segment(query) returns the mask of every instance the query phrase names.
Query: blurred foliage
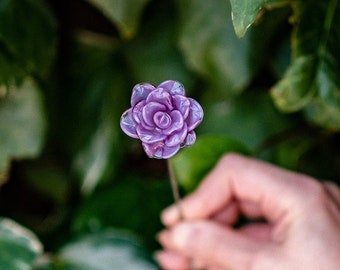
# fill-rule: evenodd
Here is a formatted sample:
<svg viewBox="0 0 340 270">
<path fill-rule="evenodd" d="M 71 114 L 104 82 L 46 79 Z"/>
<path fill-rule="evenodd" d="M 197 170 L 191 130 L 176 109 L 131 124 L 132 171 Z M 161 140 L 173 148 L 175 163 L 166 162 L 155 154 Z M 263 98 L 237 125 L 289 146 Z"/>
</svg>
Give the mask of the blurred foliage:
<svg viewBox="0 0 340 270">
<path fill-rule="evenodd" d="M 281 166 L 306 173 L 321 179 L 339 179 L 340 173 L 340 67 L 339 0 L 295 0 L 195 0 L 81 0 L 69 1 L 47 0 L 0 0 L 0 181 L 0 215 L 5 216 L 0 223 L 0 268 L 13 269 L 59 270 L 88 269 L 158 269 L 150 255 L 159 247 L 154 236 L 162 227 L 158 217 L 161 210 L 173 201 L 164 161 L 147 159 L 138 141 L 124 136 L 119 127 L 120 114 L 128 107 L 132 87 L 139 82 L 147 81 L 156 85 L 167 79 L 178 80 L 184 84 L 188 93 L 202 104 L 206 118 L 197 130 L 198 140 L 192 148 L 182 150 L 174 159 L 173 163 L 183 194 L 192 190 L 225 152 L 236 151 L 256 156 Z"/>
</svg>

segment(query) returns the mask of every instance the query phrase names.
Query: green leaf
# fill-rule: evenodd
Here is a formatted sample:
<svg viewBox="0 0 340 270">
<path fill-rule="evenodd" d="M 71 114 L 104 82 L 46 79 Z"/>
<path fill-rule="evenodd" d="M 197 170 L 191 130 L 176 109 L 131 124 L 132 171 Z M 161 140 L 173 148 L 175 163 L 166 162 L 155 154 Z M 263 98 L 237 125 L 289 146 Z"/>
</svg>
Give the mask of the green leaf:
<svg viewBox="0 0 340 270">
<path fill-rule="evenodd" d="M 339 67 L 331 67 L 329 66 L 336 63 L 326 63 L 326 61 L 321 63 L 317 76 L 318 83 L 317 88 L 317 94 L 308 105 L 305 110 L 307 118 L 311 121 L 315 123 L 331 130 L 340 130 L 340 86 L 339 73 L 333 73 L 337 71 L 340 71 Z"/>
<path fill-rule="evenodd" d="M 243 144 L 231 138 L 220 135 L 205 135 L 198 138 L 194 146 L 181 150 L 176 156 L 172 158 L 172 162 L 177 181 L 187 192 L 194 190 L 203 178 L 214 166 L 223 154 L 230 152 L 237 152 L 245 154 L 249 154 L 250 152 Z"/>
<path fill-rule="evenodd" d="M 23 70 L 32 74 L 42 76 L 46 76 L 54 58 L 56 46 L 56 23 L 53 16 L 48 9 L 45 2 L 38 0 L 1 0 L 0 7 L 0 54 L 6 54 L 12 62 Z"/>
<path fill-rule="evenodd" d="M 156 270 L 157 268 L 145 254 L 136 237 L 126 233 L 117 231 L 108 231 L 90 235 L 86 235 L 83 237 L 72 243 L 67 244 L 60 252 L 60 259 L 63 265 L 63 270 L 109 270 L 113 269 L 126 270 Z"/>
<path fill-rule="evenodd" d="M 84 194 L 89 194 L 96 188 L 98 184 L 104 181 L 108 175 L 114 174 L 119 167 L 119 163 L 123 150 L 120 138 L 122 134 L 119 124 L 120 116 L 124 110 L 124 104 L 128 104 L 128 97 L 125 92 L 127 88 L 126 84 L 127 80 L 117 57 L 115 48 L 106 44 L 92 43 L 86 43 L 81 40 L 75 44 L 75 50 L 71 59 L 69 79 L 64 86 L 67 90 L 63 97 L 63 106 L 60 110 L 61 120 L 58 132 L 65 150 L 71 161 L 71 168 L 77 179 L 79 179 L 80 188 Z"/>
<path fill-rule="evenodd" d="M 286 115 L 280 114 L 273 104 L 268 93 L 263 91 L 256 91 L 256 89 L 252 89 L 248 93 L 248 91 L 233 99 L 220 99 L 216 100 L 208 99 L 203 101 L 202 105 L 205 110 L 205 118 L 199 128 L 200 132 L 205 134 L 208 133 L 224 135 L 233 138 L 238 138 L 236 139 L 255 151 L 255 149 L 271 136 L 278 134 L 295 124 L 295 118 L 293 119 Z"/>
<path fill-rule="evenodd" d="M 134 36 L 137 30 L 140 17 L 144 8 L 150 0 L 114 0 L 110 1 L 104 0 L 86 0 L 94 6 L 99 10 L 109 19 L 116 24 L 121 34 L 125 38 L 130 38 Z"/>
<path fill-rule="evenodd" d="M 251 52 L 250 41 L 248 37 L 241 40 L 235 36 L 232 24 L 230 7 L 225 0 L 213 0 L 209 1 L 203 0 L 197 0 L 195 1 L 187 0 L 178 1 L 180 16 L 179 45 L 189 66 L 195 71 L 206 78 L 212 85 L 215 90 L 229 95 L 241 92 L 251 79 L 253 75 L 254 71 L 253 67 L 249 64 L 250 50 Z"/>
<path fill-rule="evenodd" d="M 338 0 L 318 1 L 297 1 L 294 7 L 294 11 L 296 23 L 293 35 L 293 61 L 282 79 L 271 90 L 272 96 L 279 109 L 285 112 L 292 112 L 305 109 L 308 119 L 313 122 L 330 129 L 340 130 L 340 81 L 338 77 L 340 70 L 339 64 L 340 60 L 340 54 L 338 49 L 340 45 L 340 33 L 339 29 L 340 19 L 337 15 L 340 11 L 340 4 Z"/>
<path fill-rule="evenodd" d="M 11 89 L 7 96 L 0 99 L 0 124 L 1 128 L 0 137 L 0 174 L 3 174 L 8 164 L 11 159 L 26 158 L 35 157 L 40 151 L 44 140 L 45 122 L 45 118 L 40 91 L 34 82 L 29 78 L 27 78 L 20 87 Z"/>
<path fill-rule="evenodd" d="M 0 50 L 0 99 L 4 96 L 10 91 L 11 87 L 16 87 L 16 86 L 21 84 L 23 79 L 26 75 L 26 72 L 20 67 L 11 59 Z"/>
<path fill-rule="evenodd" d="M 314 57 L 302 56 L 294 61 L 289 67 L 285 73 L 284 77 L 276 84 L 271 93 L 277 107 L 285 112 L 294 112 L 299 110 L 308 104 L 311 100 L 314 95 L 316 90 L 313 84 L 314 76 L 314 72 L 316 64 L 316 60 Z"/>
<path fill-rule="evenodd" d="M 168 1 L 159 3 L 154 8 L 158 11 L 152 16 L 147 16 L 141 25 L 140 30 L 137 36 L 124 46 L 124 53 L 128 62 L 128 65 L 134 76 L 137 82 L 150 82 L 156 85 L 166 80 L 170 79 L 180 81 L 188 90 L 192 82 L 192 77 L 184 64 L 184 60 L 178 49 L 176 44 L 177 40 L 177 26 L 173 22 L 174 6 Z M 152 38 L 150 38 L 150 33 L 152 33 Z"/>
<path fill-rule="evenodd" d="M 27 270 L 31 269 L 34 262 L 37 257 L 41 254 L 43 249 L 41 244 L 35 235 L 30 231 L 13 221 L 9 219 L 5 218 L 0 218 L 0 269 L 13 270 Z"/>
<path fill-rule="evenodd" d="M 230 0 L 231 5 L 232 9 L 232 18 L 235 31 L 237 36 L 240 38 L 244 36 L 248 28 L 252 25 L 262 9 L 266 5 L 281 5 L 286 3 L 288 1 L 282 0 Z"/>
<path fill-rule="evenodd" d="M 157 180 L 148 178 L 141 175 L 130 175 L 121 179 L 121 183 L 115 183 L 110 186 L 100 190 L 96 190 L 90 197 L 86 199 L 76 213 L 72 226 L 74 233 L 93 231 L 108 227 L 112 227 L 125 228 L 135 232 L 142 236 L 148 247 L 152 248 L 156 245 L 154 236 L 162 227 L 159 218 L 159 213 L 167 206 L 173 202 L 172 195 L 168 179 Z M 155 165 L 162 162 L 158 160 Z M 131 171 L 135 170 L 131 165 Z"/>
</svg>

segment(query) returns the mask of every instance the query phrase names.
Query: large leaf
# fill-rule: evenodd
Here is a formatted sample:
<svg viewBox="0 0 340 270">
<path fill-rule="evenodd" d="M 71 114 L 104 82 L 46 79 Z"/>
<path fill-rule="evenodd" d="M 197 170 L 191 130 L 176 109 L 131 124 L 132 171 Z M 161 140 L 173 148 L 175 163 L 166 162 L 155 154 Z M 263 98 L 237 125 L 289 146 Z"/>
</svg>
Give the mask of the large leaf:
<svg viewBox="0 0 340 270">
<path fill-rule="evenodd" d="M 188 192 L 193 191 L 203 178 L 214 166 L 223 154 L 230 152 L 237 152 L 245 154 L 249 154 L 250 152 L 243 144 L 231 138 L 220 135 L 207 135 L 205 136 L 201 136 L 197 141 L 194 146 L 181 150 L 176 156 L 172 158 L 172 163 L 177 180 L 182 187 Z"/>
<path fill-rule="evenodd" d="M 76 213 L 72 227 L 75 233 L 97 230 L 108 227 L 112 227 L 125 228 L 135 232 L 142 236 L 150 248 L 155 248 L 154 236 L 162 227 L 159 218 L 159 213 L 167 206 L 172 203 L 172 195 L 168 179 L 163 179 L 159 181 L 139 175 L 130 175 L 121 179 L 121 183 L 114 183 L 111 187 L 107 187 L 103 190 L 96 190 L 81 206 Z M 130 172 L 136 170 L 134 166 L 130 166 Z M 157 160 L 155 165 L 162 162 Z"/>
<path fill-rule="evenodd" d="M 254 150 L 271 136 L 278 134 L 295 124 L 291 117 L 280 114 L 273 104 L 267 92 L 261 91 L 257 91 L 253 88 L 251 92 L 246 92 L 234 99 L 218 100 L 212 100 L 210 99 L 203 101 L 202 105 L 205 109 L 205 119 L 199 128 L 200 132 L 224 135 L 238 140 Z"/>
<path fill-rule="evenodd" d="M 115 231 L 107 231 L 99 233 L 85 236 L 74 242 L 68 244 L 60 251 L 60 259 L 63 265 L 62 269 L 67 270 L 109 270 L 113 269 L 126 270 L 156 270 L 157 268 L 145 254 L 137 239 L 135 237 L 123 232 Z"/>
<path fill-rule="evenodd" d="M 61 117 L 58 140 L 60 138 L 70 160 L 72 170 L 80 181 L 80 187 L 85 194 L 92 192 L 95 187 L 109 174 L 114 173 L 118 167 L 122 151 L 120 137 L 122 133 L 119 126 L 119 120 L 121 115 L 124 110 L 124 104 L 128 104 L 129 96 L 124 94 L 129 88 L 126 87 L 127 80 L 124 76 L 121 66 L 116 56 L 115 48 L 99 42 L 86 43 L 81 40 L 75 44 L 75 50 L 71 61 L 70 68 L 69 79 L 64 86 L 66 90 L 63 97 L 63 105 L 59 112 Z"/>
<path fill-rule="evenodd" d="M 340 60 L 340 54 L 338 49 L 340 45 L 340 33 L 339 29 L 340 19 L 337 15 L 340 11 L 340 4 L 338 0 L 318 1 L 297 1 L 294 10 L 296 23 L 293 37 L 293 60 L 281 81 L 273 87 L 272 92 L 273 99 L 278 107 L 285 112 L 290 112 L 299 110 L 306 108 L 307 116 L 311 121 L 330 129 L 340 129 L 340 81 L 338 77 L 340 70 L 339 64 Z"/>
<path fill-rule="evenodd" d="M 32 79 L 27 78 L 19 88 L 12 88 L 8 95 L 0 100 L 0 124 L 1 128 L 0 137 L 0 174 L 4 173 L 8 164 L 11 159 L 34 157 L 39 153 L 44 140 L 45 120 L 40 91 L 32 80 Z"/>
<path fill-rule="evenodd" d="M 48 72 L 55 54 L 56 40 L 56 23 L 52 15 L 47 8 L 45 2 L 38 0 L 1 0 L 0 7 L 0 54 L 6 54 L 12 62 L 11 65 L 14 64 L 26 71 L 41 76 L 45 76 Z"/>
<path fill-rule="evenodd" d="M 198 0 L 195 1 L 187 0 L 178 1 L 181 19 L 179 38 L 180 47 L 183 52 L 187 62 L 191 68 L 198 72 L 210 81 L 215 89 L 228 94 L 233 94 L 241 92 L 249 82 L 254 72 L 253 67 L 249 64 L 250 48 L 249 38 L 247 37 L 241 40 L 236 37 L 233 29 L 231 17 L 231 9 L 226 0 L 210 0 L 212 1 Z"/>
<path fill-rule="evenodd" d="M 248 29 L 253 23 L 261 10 L 264 6 L 279 5 L 287 3 L 287 1 L 283 0 L 230 0 L 232 8 L 232 18 L 235 31 L 238 37 L 243 37 Z"/>
<path fill-rule="evenodd" d="M 26 73 L 24 69 L 12 61 L 12 59 L 2 52 L 1 48 L 0 51 L 0 98 L 1 98 L 7 94 L 12 86 L 16 86 L 20 84 L 25 76 L 26 76 Z"/>
<path fill-rule="evenodd" d="M 126 38 L 130 38 L 134 35 L 137 30 L 140 17 L 143 9 L 150 0 L 114 0 L 110 1 L 104 0 L 85 0 L 87 1 L 99 9 L 105 16 L 116 24 L 122 36 Z"/>
<path fill-rule="evenodd" d="M 173 4 L 169 1 L 155 3 L 154 9 L 157 9 L 157 13 L 152 16 L 144 16 L 146 17 L 141 25 L 138 35 L 127 44 L 124 48 L 124 52 L 128 61 L 128 64 L 137 82 L 149 82 L 157 85 L 163 81 L 170 79 L 179 81 L 184 84 L 187 89 L 190 88 L 192 77 L 189 73 L 184 64 L 184 60 L 176 45 L 177 39 L 177 27 L 173 21 L 175 12 Z M 150 33 L 152 33 L 152 38 L 150 38 Z"/>
<path fill-rule="evenodd" d="M 37 238 L 32 232 L 13 221 L 5 218 L 0 218 L 0 269 L 13 270 L 27 270 L 31 269 L 33 264 L 35 260 L 42 252 L 42 246 L 40 242 Z"/>
</svg>

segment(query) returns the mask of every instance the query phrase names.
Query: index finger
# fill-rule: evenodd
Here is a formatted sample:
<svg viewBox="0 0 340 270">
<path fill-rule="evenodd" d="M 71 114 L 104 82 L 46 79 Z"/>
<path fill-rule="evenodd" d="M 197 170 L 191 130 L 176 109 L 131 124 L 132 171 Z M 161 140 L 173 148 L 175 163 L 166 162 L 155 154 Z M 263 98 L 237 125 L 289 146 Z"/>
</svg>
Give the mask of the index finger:
<svg viewBox="0 0 340 270">
<path fill-rule="evenodd" d="M 187 219 L 200 219 L 209 217 L 223 208 L 230 204 L 232 200 L 243 202 L 248 202 L 256 205 L 265 218 L 273 222 L 277 221 L 283 215 L 297 208 L 306 197 L 306 192 L 313 196 L 318 188 L 317 182 L 308 176 L 288 171 L 262 161 L 232 153 L 224 156 L 210 173 L 205 178 L 195 192 L 183 199 L 181 205 L 184 217 Z M 162 220 L 165 225 L 170 226 L 179 221 L 180 217 L 176 208 L 173 206 L 162 212 Z"/>
</svg>

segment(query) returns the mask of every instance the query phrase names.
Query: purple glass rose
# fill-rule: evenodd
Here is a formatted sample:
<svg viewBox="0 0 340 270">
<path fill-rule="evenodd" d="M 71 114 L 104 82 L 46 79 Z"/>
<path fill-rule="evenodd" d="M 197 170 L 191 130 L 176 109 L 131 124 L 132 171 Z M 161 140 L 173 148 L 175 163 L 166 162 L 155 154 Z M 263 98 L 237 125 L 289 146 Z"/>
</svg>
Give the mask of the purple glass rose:
<svg viewBox="0 0 340 270">
<path fill-rule="evenodd" d="M 176 81 L 168 80 L 156 87 L 148 83 L 137 84 L 133 89 L 131 99 L 131 107 L 123 113 L 120 121 L 120 125 L 123 131 L 130 137 L 140 139 L 143 147 L 147 155 L 151 158 L 167 159 L 175 155 L 181 147 L 185 147 L 194 144 L 196 137 L 194 130 L 201 122 L 203 118 L 203 110 L 199 103 L 195 100 L 185 96 L 185 90 L 182 84 Z"/>
</svg>

